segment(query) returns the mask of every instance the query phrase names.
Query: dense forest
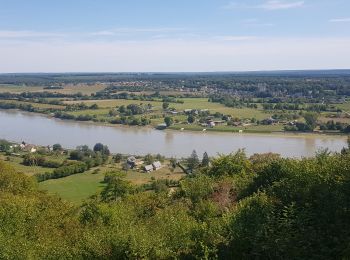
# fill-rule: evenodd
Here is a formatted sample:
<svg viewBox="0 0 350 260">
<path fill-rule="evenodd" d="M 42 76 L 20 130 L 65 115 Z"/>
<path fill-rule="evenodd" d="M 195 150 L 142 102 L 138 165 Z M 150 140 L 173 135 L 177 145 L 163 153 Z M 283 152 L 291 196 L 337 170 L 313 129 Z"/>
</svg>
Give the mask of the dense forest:
<svg viewBox="0 0 350 260">
<path fill-rule="evenodd" d="M 261 97 L 276 97 L 276 94 L 296 96 L 311 96 L 315 98 L 333 96 L 350 96 L 350 70 L 330 70 L 328 71 L 289 71 L 255 72 L 233 73 L 235 72 L 219 73 L 84 73 L 78 74 L 74 73 L 48 74 L 0 74 L 0 84 L 6 84 L 35 86 L 43 86 L 47 89 L 59 89 L 61 84 L 94 84 L 99 83 L 110 84 L 112 88 L 122 91 L 141 91 L 150 90 L 155 91 L 160 90 L 186 88 L 196 91 L 203 87 L 228 92 L 237 91 L 248 96 Z M 124 85 L 125 82 L 139 82 L 130 89 L 130 85 Z"/>
<path fill-rule="evenodd" d="M 80 207 L 76 207 L 61 199 L 38 190 L 36 180 L 16 171 L 4 162 L 0 162 L 0 259 L 168 259 L 172 258 L 187 259 L 344 259 L 350 258 L 350 151 L 345 147 L 340 154 L 330 154 L 327 150 L 318 152 L 314 158 L 292 159 L 281 158 L 275 154 L 257 154 L 249 158 L 241 151 L 211 159 L 202 164 L 180 181 L 178 188 L 173 189 L 161 182 L 157 183 L 153 192 L 145 191 L 134 186 L 124 179 L 122 173 L 114 172 L 107 173 L 105 179 L 106 185 L 102 192 L 90 198 Z"/>
</svg>

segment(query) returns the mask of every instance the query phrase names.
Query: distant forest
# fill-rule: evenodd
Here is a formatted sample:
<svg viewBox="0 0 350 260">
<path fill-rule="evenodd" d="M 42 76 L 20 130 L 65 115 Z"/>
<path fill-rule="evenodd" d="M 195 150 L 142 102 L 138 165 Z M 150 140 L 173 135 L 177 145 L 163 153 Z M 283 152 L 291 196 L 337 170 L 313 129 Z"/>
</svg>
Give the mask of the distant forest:
<svg viewBox="0 0 350 260">
<path fill-rule="evenodd" d="M 81 73 L 31 74 L 0 74 L 0 84 L 21 85 L 34 86 L 32 85 L 47 87 L 52 85 L 77 84 L 91 84 L 102 83 L 118 86 L 121 82 L 132 81 L 144 82 L 136 87 L 125 87 L 120 89 L 130 89 L 136 91 L 148 90 L 153 91 L 176 88 L 199 89 L 205 88 L 227 91 L 238 91 L 252 93 L 258 97 L 271 97 L 277 92 L 289 95 L 305 95 L 312 92 L 314 96 L 350 96 L 350 70 L 329 70 L 327 71 L 288 71 L 225 73 Z"/>
</svg>

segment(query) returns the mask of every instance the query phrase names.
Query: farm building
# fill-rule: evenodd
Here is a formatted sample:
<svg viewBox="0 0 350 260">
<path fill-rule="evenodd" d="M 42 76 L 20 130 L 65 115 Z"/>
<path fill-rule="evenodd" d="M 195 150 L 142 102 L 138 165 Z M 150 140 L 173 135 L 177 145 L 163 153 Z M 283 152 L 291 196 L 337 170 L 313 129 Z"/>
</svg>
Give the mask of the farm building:
<svg viewBox="0 0 350 260">
<path fill-rule="evenodd" d="M 160 161 L 157 161 L 152 164 L 154 170 L 159 170 L 162 166 Z"/>
<path fill-rule="evenodd" d="M 151 165 L 148 165 L 144 166 L 145 173 L 146 171 L 148 173 L 153 171 L 153 166 Z"/>
</svg>

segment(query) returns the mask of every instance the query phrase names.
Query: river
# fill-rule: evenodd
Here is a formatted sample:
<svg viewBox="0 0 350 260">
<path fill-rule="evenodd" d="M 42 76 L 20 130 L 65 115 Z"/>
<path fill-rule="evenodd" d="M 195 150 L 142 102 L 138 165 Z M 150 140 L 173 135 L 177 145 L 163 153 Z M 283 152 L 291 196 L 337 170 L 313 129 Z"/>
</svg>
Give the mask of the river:
<svg viewBox="0 0 350 260">
<path fill-rule="evenodd" d="M 107 145 L 113 153 L 144 155 L 148 153 L 155 154 L 159 153 L 166 156 L 183 157 L 189 156 L 194 149 L 200 154 L 207 151 L 209 155 L 226 154 L 245 147 L 247 154 L 272 152 L 280 154 L 285 157 L 304 157 L 313 156 L 318 149 L 327 148 L 332 151 L 340 151 L 346 144 L 346 137 L 342 136 L 282 134 L 260 134 L 197 132 L 163 131 L 143 127 L 103 126 L 87 123 L 55 119 L 36 114 L 18 111 L 6 110 L 0 110 L 0 138 L 18 142 L 24 141 L 28 143 L 40 145 L 51 145 L 59 142 L 63 147 L 70 148 L 85 144 L 91 147 L 96 143 L 100 142 Z"/>
</svg>

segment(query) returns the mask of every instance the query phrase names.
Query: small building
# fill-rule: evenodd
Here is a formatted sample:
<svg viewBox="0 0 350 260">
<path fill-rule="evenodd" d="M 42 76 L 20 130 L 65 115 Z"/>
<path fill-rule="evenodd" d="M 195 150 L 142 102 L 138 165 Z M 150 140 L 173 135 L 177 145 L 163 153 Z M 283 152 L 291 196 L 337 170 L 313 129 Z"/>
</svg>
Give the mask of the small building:
<svg viewBox="0 0 350 260">
<path fill-rule="evenodd" d="M 155 161 L 157 162 L 153 162 L 152 167 L 153 165 L 153 169 L 156 171 L 159 170 L 162 166 L 160 161 Z"/>
<path fill-rule="evenodd" d="M 158 130 L 163 130 L 167 128 L 167 126 L 164 122 L 164 124 L 158 124 L 156 128 Z"/>
<path fill-rule="evenodd" d="M 275 119 L 271 117 L 269 118 L 267 118 L 261 121 L 262 124 L 265 125 L 273 125 L 278 123 L 278 120 Z"/>
<path fill-rule="evenodd" d="M 147 165 L 145 166 L 144 167 L 144 171 L 148 173 L 153 171 L 153 166 L 151 165 Z"/>
<path fill-rule="evenodd" d="M 34 145 L 28 144 L 27 144 L 24 142 L 23 141 L 20 145 L 21 150 L 29 152 L 34 153 L 38 150 L 37 149 Z"/>
<path fill-rule="evenodd" d="M 213 122 L 216 124 L 214 125 L 223 125 L 227 122 L 224 120 L 217 120 Z"/>
<path fill-rule="evenodd" d="M 211 121 L 209 123 L 208 121 L 208 126 L 213 128 L 214 127 L 216 126 L 215 122 Z"/>
<path fill-rule="evenodd" d="M 127 158 L 127 164 L 132 168 L 134 168 L 136 165 L 136 158 L 133 156 L 131 156 Z"/>
<path fill-rule="evenodd" d="M 131 156 L 127 158 L 127 164 L 132 168 L 134 168 L 143 164 L 144 162 L 141 160 L 136 159 L 134 156 Z"/>
<path fill-rule="evenodd" d="M 37 148 L 35 146 L 31 145 L 28 147 L 28 149 L 31 153 L 35 153 L 37 150 Z"/>
</svg>

